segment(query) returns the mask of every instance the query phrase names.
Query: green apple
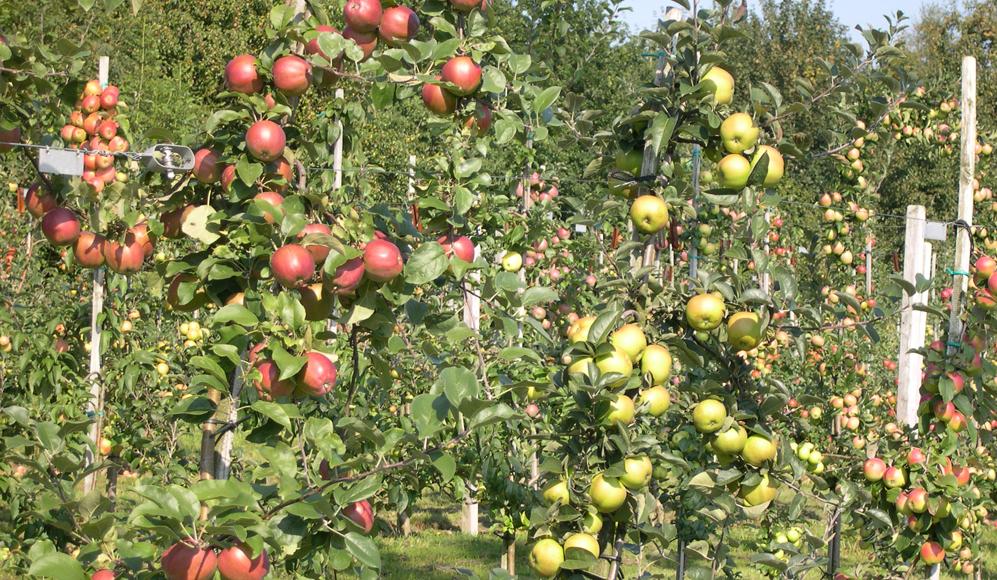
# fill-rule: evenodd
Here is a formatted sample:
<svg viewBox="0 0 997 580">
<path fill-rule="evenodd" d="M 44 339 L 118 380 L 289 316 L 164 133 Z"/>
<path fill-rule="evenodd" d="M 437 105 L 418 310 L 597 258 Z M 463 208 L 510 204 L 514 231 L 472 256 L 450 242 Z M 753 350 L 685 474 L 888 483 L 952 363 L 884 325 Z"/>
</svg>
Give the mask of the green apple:
<svg viewBox="0 0 997 580">
<path fill-rule="evenodd" d="M 546 538 L 537 542 L 530 553 L 529 560 L 530 565 L 537 574 L 542 577 L 552 577 L 556 575 L 564 561 L 564 550 L 554 539 Z"/>
<path fill-rule="evenodd" d="M 776 185 L 783 178 L 785 164 L 781 153 L 773 147 L 766 145 L 762 145 L 757 147 L 751 162 L 751 170 L 753 171 L 756 165 L 764 154 L 768 154 L 767 168 L 765 177 L 762 184 L 769 187 Z"/>
<path fill-rule="evenodd" d="M 724 147 L 728 153 L 738 154 L 750 149 L 756 144 L 760 131 L 754 124 L 752 117 L 746 113 L 739 112 L 731 115 L 721 123 L 720 134 Z"/>
<path fill-rule="evenodd" d="M 642 195 L 635 199 L 631 206 L 629 214 L 635 228 L 645 234 L 654 234 L 665 228 L 669 222 L 668 207 L 664 200 L 654 195 Z"/>
<path fill-rule="evenodd" d="M 635 406 L 633 400 L 626 395 L 620 394 L 613 400 L 609 402 L 603 402 L 599 404 L 598 409 L 601 423 L 605 426 L 613 426 L 617 424 L 628 425 L 634 420 Z"/>
<path fill-rule="evenodd" d="M 627 488 L 631 490 L 637 490 L 646 487 L 650 481 L 653 469 L 650 459 L 646 456 L 629 457 L 624 460 L 625 475 L 619 478 L 620 482 Z"/>
<path fill-rule="evenodd" d="M 639 360 L 647 345 L 646 337 L 641 327 L 635 324 L 628 324 L 621 327 L 611 335 L 610 341 L 613 346 L 627 354 L 632 362 L 635 363 Z"/>
<path fill-rule="evenodd" d="M 587 533 L 574 533 L 566 538 L 564 544 L 564 552 L 570 555 L 570 551 L 574 549 L 579 549 L 590 553 L 593 557 L 598 558 L 601 552 L 598 540 L 593 536 Z"/>
<path fill-rule="evenodd" d="M 627 489 L 616 479 L 606 478 L 600 473 L 593 477 L 590 487 L 589 494 L 593 505 L 599 512 L 604 514 L 614 512 L 618 509 L 625 503 L 627 496 Z"/>
<path fill-rule="evenodd" d="M 807 442 L 798 447 L 797 452 L 797 457 L 802 461 L 808 461 L 810 456 L 814 449 L 814 444 Z"/>
<path fill-rule="evenodd" d="M 759 344 L 762 332 L 760 320 L 757 314 L 753 312 L 737 312 L 729 317 L 727 323 L 727 337 L 728 343 L 738 351 L 745 351 L 753 349 Z"/>
<path fill-rule="evenodd" d="M 625 197 L 632 197 L 638 190 L 638 185 L 634 180 L 641 172 L 643 161 L 643 151 L 638 149 L 618 152 L 614 159 L 614 169 L 607 180 L 610 190 L 613 194 Z"/>
<path fill-rule="evenodd" d="M 689 325 L 696 330 L 703 331 L 709 331 L 718 327 L 724 318 L 725 310 L 724 300 L 719 293 L 707 293 L 697 295 L 691 298 L 686 305 L 686 319 Z"/>
<path fill-rule="evenodd" d="M 654 417 L 658 417 L 664 414 L 670 406 L 670 394 L 664 386 L 658 385 L 646 389 L 640 392 L 638 402 L 647 413 Z"/>
<path fill-rule="evenodd" d="M 559 502 L 563 505 L 570 505 L 570 495 L 567 482 L 564 480 L 560 480 L 548 486 L 543 492 L 543 496 L 546 501 L 551 504 Z"/>
<path fill-rule="evenodd" d="M 718 162 L 717 167 L 721 175 L 721 187 L 728 189 L 742 189 L 747 185 L 751 171 L 751 165 L 748 159 L 739 154 L 728 154 Z"/>
<path fill-rule="evenodd" d="M 641 356 L 641 371 L 642 375 L 651 375 L 651 380 L 653 385 L 662 385 L 666 383 L 670 375 L 672 366 L 672 357 L 667 347 L 663 345 L 654 344 L 646 347 Z"/>
<path fill-rule="evenodd" d="M 746 440 L 741 455 L 744 460 L 751 465 L 758 467 L 768 461 L 774 460 L 777 452 L 777 447 L 772 441 L 765 437 L 760 435 L 751 435 Z"/>
<path fill-rule="evenodd" d="M 731 428 L 717 434 L 711 444 L 714 451 L 730 455 L 740 453 L 743 449 L 746 441 L 748 437 L 746 429 L 740 425 L 734 425 Z"/>
<path fill-rule="evenodd" d="M 523 262 L 522 256 L 517 252 L 510 251 L 505 254 L 502 259 L 502 266 L 505 271 L 512 272 L 517 272 L 521 269 Z"/>
<path fill-rule="evenodd" d="M 727 416 L 727 412 L 723 403 L 714 399 L 706 399 L 697 404 L 693 411 L 693 421 L 696 428 L 700 433 L 713 433 L 718 431 L 722 426 Z"/>
<path fill-rule="evenodd" d="M 714 101 L 718 104 L 729 104 L 732 102 L 734 90 L 734 79 L 731 74 L 722 68 L 714 65 L 702 78 L 702 82 L 711 82 L 714 88 L 713 93 Z"/>
<path fill-rule="evenodd" d="M 569 375 L 580 374 L 587 374 L 588 364 L 593 361 L 591 357 L 582 357 L 572 361 L 568 368 Z"/>
</svg>

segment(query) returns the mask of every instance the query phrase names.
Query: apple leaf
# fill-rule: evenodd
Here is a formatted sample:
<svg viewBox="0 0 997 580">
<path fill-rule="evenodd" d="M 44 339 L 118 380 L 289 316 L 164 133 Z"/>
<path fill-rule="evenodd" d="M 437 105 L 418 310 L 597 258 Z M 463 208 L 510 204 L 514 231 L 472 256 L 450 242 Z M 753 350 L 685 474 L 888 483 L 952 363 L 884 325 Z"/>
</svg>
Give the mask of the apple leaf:
<svg viewBox="0 0 997 580">
<path fill-rule="evenodd" d="M 209 222 L 209 218 L 216 212 L 211 205 L 201 205 L 191 210 L 184 220 L 181 229 L 187 235 L 205 244 L 210 245 L 217 241 L 221 237 L 218 233 L 218 224 Z"/>
<path fill-rule="evenodd" d="M 75 559 L 68 555 L 60 552 L 48 552 L 33 561 L 28 572 L 30 576 L 34 577 L 49 578 L 54 578 L 62 580 L 85 580 L 86 576 L 82 567 Z"/>
<path fill-rule="evenodd" d="M 445 272 L 448 265 L 448 261 L 441 245 L 433 240 L 422 244 L 415 250 L 404 267 L 404 274 L 407 282 L 417 285 L 424 284 L 436 279 Z"/>
<path fill-rule="evenodd" d="M 344 543 L 348 551 L 361 563 L 366 566 L 373 568 L 379 568 L 381 564 L 380 555 L 376 545 L 373 540 L 356 532 L 350 531 L 344 537 Z"/>
</svg>

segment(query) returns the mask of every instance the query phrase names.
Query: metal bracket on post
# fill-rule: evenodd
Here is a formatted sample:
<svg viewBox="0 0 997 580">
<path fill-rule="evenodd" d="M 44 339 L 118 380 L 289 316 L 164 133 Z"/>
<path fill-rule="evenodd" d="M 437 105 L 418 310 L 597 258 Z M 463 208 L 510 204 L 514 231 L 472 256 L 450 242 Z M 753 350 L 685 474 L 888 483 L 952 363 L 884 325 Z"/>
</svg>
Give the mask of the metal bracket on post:
<svg viewBox="0 0 997 580">
<path fill-rule="evenodd" d="M 171 179 L 177 173 L 186 173 L 192 171 L 194 167 L 194 154 L 190 148 L 183 146 L 171 144 L 158 144 L 148 148 L 139 156 L 145 160 L 145 166 L 147 170 L 166 174 Z"/>
</svg>

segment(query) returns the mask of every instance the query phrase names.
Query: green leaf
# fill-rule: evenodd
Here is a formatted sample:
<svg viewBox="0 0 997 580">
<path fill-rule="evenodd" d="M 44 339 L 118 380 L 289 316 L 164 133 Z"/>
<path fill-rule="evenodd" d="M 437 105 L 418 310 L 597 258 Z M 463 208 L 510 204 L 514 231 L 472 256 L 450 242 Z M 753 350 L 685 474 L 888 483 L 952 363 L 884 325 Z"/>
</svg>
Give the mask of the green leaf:
<svg viewBox="0 0 997 580">
<path fill-rule="evenodd" d="M 473 430 L 496 423 L 503 422 L 516 416 L 517 412 L 505 403 L 500 403 L 484 408 L 473 416 L 468 427 Z"/>
<path fill-rule="evenodd" d="M 294 407 L 290 405 L 284 405 L 272 402 L 262 401 L 256 401 L 251 405 L 253 410 L 271 419 L 289 430 L 291 427 L 291 415 L 288 411 L 288 407 Z M 296 418 L 301 416 L 295 411 Z"/>
<path fill-rule="evenodd" d="M 60 552 L 49 552 L 34 560 L 31 565 L 28 574 L 33 577 L 52 578 L 60 580 L 85 580 L 86 576 L 82 567 L 79 562 L 67 555 Z"/>
<path fill-rule="evenodd" d="M 263 164 L 251 161 L 248 156 L 241 156 L 236 165 L 236 172 L 240 180 L 246 185 L 251 186 L 255 184 L 263 174 L 264 170 Z"/>
<path fill-rule="evenodd" d="M 443 248 L 440 244 L 434 241 L 422 243 L 415 251 L 404 266 L 404 274 L 407 281 L 412 284 L 424 284 L 436 279 L 445 272 L 448 264 Z"/>
<path fill-rule="evenodd" d="M 373 568 L 379 568 L 381 564 L 380 555 L 376 545 L 372 539 L 356 532 L 350 531 L 344 537 L 344 543 L 348 551 L 363 565 Z"/>
<path fill-rule="evenodd" d="M 422 438 L 430 437 L 443 428 L 443 421 L 449 413 L 451 407 L 446 396 L 426 393 L 417 396 L 413 399 L 411 407 L 411 415 L 419 435 Z"/>
<path fill-rule="evenodd" d="M 191 210 L 185 219 L 181 228 L 183 233 L 203 243 L 208 245 L 212 244 L 220 238 L 218 232 L 218 223 L 209 223 L 209 219 L 216 211 L 209 205 L 201 205 Z"/>
<path fill-rule="evenodd" d="M 456 472 L 457 467 L 456 462 L 451 455 L 444 453 L 433 461 L 433 465 L 440 473 L 442 477 L 442 483 L 446 483 L 450 481 Z"/>
<path fill-rule="evenodd" d="M 480 394 L 480 389 L 476 378 L 473 372 L 463 367 L 449 367 L 442 371 L 438 380 L 437 384 L 443 387 L 443 390 L 447 398 L 454 407 L 459 407 L 465 399 L 476 397 Z"/>
<path fill-rule="evenodd" d="M 554 86 L 544 89 L 537 97 L 533 104 L 533 109 L 535 113 L 539 115 L 553 105 L 560 95 L 561 88 L 558 86 Z"/>
<path fill-rule="evenodd" d="M 663 146 L 667 146 L 674 132 L 678 119 L 674 117 L 662 113 L 657 115 L 645 134 L 650 141 L 656 157 Z"/>
<path fill-rule="evenodd" d="M 193 396 L 180 399 L 176 404 L 169 412 L 170 416 L 178 417 L 185 421 L 196 423 L 200 423 L 213 415 L 217 406 L 209 398 L 202 396 Z"/>
<path fill-rule="evenodd" d="M 558 300 L 559 296 L 557 292 L 550 288 L 544 287 L 531 287 L 526 290 L 522 297 L 522 306 L 527 307 L 537 304 L 552 302 Z"/>
<path fill-rule="evenodd" d="M 288 379 L 298 374 L 307 361 L 307 356 L 295 356 L 290 354 L 279 345 L 275 345 L 272 349 L 272 359 L 277 365 L 281 372 L 279 378 L 281 380 Z"/>
<path fill-rule="evenodd" d="M 234 322 L 242 326 L 252 327 L 259 323 L 259 319 L 250 311 L 244 306 L 237 304 L 231 304 L 221 308 L 213 317 L 214 324 L 223 324 L 229 322 Z"/>
</svg>

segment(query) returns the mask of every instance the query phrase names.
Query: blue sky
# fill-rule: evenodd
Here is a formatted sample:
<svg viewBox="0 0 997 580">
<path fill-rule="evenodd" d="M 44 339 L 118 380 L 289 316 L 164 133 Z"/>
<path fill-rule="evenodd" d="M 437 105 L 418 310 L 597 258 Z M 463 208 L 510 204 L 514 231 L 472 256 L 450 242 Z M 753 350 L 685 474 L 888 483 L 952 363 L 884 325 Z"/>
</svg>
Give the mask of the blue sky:
<svg viewBox="0 0 997 580">
<path fill-rule="evenodd" d="M 885 22 L 882 18 L 883 13 L 893 16 L 900 9 L 912 20 L 916 20 L 920 13 L 922 5 L 928 4 L 930 0 L 828 0 L 839 20 L 851 30 L 857 25 L 874 24 L 882 28 Z M 666 0 L 627 0 L 623 3 L 631 8 L 632 12 L 626 15 L 625 19 L 631 27 L 640 30 L 653 26 L 656 17 L 664 12 L 665 8 L 676 5 Z M 748 0 L 749 8 L 753 4 L 752 0 Z"/>
</svg>

